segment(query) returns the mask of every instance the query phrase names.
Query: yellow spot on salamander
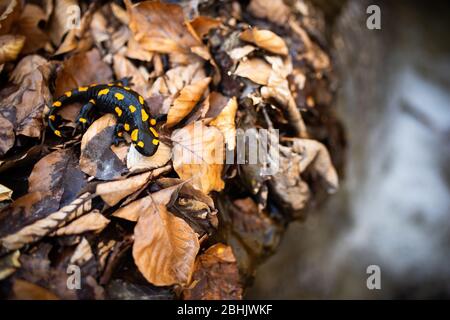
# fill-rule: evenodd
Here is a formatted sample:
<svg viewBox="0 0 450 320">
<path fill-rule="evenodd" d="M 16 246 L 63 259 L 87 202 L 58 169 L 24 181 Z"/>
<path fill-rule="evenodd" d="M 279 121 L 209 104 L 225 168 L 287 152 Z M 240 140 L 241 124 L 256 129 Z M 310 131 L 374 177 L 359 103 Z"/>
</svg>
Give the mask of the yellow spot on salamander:
<svg viewBox="0 0 450 320">
<path fill-rule="evenodd" d="M 131 134 L 131 137 L 132 141 L 137 141 L 138 137 L 138 129 L 134 129 Z"/>
<path fill-rule="evenodd" d="M 125 86 L 124 89 L 128 91 L 131 90 L 130 87 Z"/>
<path fill-rule="evenodd" d="M 139 96 L 139 102 L 142 104 L 144 104 L 144 100 L 142 96 Z"/>
<path fill-rule="evenodd" d="M 156 120 L 152 118 L 150 121 L 151 126 L 152 125 L 156 125 Z"/>
<path fill-rule="evenodd" d="M 66 93 L 65 91 L 65 95 L 68 97 L 71 97 L 72 93 L 71 91 L 67 91 Z"/>
<path fill-rule="evenodd" d="M 103 96 L 101 95 L 105 95 L 109 93 L 109 89 L 102 89 L 104 90 L 100 90 L 98 93 L 98 97 Z"/>
<path fill-rule="evenodd" d="M 136 107 L 134 105 L 130 105 L 129 108 L 130 112 L 133 113 L 136 111 Z"/>
<path fill-rule="evenodd" d="M 115 93 L 115 95 L 114 95 L 116 99 L 121 100 L 125 99 L 124 98 L 124 95 L 120 93 Z"/>
<path fill-rule="evenodd" d="M 84 118 L 79 118 L 79 122 L 84 123 L 86 123 L 88 121 Z"/>
<path fill-rule="evenodd" d="M 119 117 L 122 115 L 122 111 L 117 105 L 114 110 L 115 110 L 115 111 Z"/>
<path fill-rule="evenodd" d="M 96 84 L 91 84 L 90 87 L 94 87 L 98 85 Z"/>
<path fill-rule="evenodd" d="M 114 83 L 109 83 L 108 86 L 110 87 L 114 86 Z"/>
<path fill-rule="evenodd" d="M 149 117 L 149 116 L 143 108 L 141 110 L 142 121 L 147 121 Z"/>
<path fill-rule="evenodd" d="M 62 105 L 61 101 L 55 101 L 53 104 L 54 107 L 60 107 Z"/>
<path fill-rule="evenodd" d="M 123 136 L 123 132 L 118 132 L 117 135 L 118 137 L 122 137 Z"/>
<path fill-rule="evenodd" d="M 88 89 L 88 87 L 79 87 L 78 90 L 79 91 L 81 92 L 89 90 Z"/>
<path fill-rule="evenodd" d="M 142 149 L 144 146 L 144 142 L 143 141 L 139 141 L 137 144 L 137 146 L 141 147 Z"/>
<path fill-rule="evenodd" d="M 50 115 L 49 118 L 49 120 L 54 121 L 55 119 L 55 115 Z"/>
<path fill-rule="evenodd" d="M 153 139 L 152 142 L 154 145 L 158 145 L 159 141 L 158 139 Z"/>
<path fill-rule="evenodd" d="M 130 125 L 127 123 L 124 124 L 124 129 L 127 131 L 131 130 L 130 129 Z"/>
<path fill-rule="evenodd" d="M 151 132 L 155 137 L 159 137 L 158 133 L 156 131 L 153 127 L 151 127 L 149 128 Z"/>
<path fill-rule="evenodd" d="M 56 135 L 59 137 L 61 137 L 61 132 L 59 130 L 55 130 L 54 133 Z"/>
<path fill-rule="evenodd" d="M 97 102 L 93 99 L 90 99 L 89 102 L 95 105 L 96 103 Z"/>
</svg>

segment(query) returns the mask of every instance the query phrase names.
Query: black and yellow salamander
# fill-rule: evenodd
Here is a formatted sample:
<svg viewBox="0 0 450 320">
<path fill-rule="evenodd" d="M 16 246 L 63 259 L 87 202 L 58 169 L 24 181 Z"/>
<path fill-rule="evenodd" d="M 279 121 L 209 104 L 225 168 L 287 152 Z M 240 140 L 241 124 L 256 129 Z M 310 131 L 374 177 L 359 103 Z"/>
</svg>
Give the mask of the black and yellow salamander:
<svg viewBox="0 0 450 320">
<path fill-rule="evenodd" d="M 118 123 L 115 129 L 115 138 L 114 143 L 117 144 L 124 141 L 123 135 L 124 131 L 130 134 L 133 143 L 138 152 L 145 156 L 152 156 L 156 151 L 159 144 L 158 134 L 155 127 L 158 120 L 150 116 L 146 103 L 142 96 L 128 87 L 128 79 L 124 79 L 108 84 L 93 84 L 89 86 L 83 86 L 66 92 L 53 103 L 48 116 L 48 123 L 50 128 L 58 137 L 65 136 L 58 127 L 57 122 L 59 118 L 56 111 L 64 105 L 75 102 L 80 102 L 85 103 L 80 112 L 77 119 L 77 126 L 81 126 L 84 131 L 90 124 L 92 119 L 91 114 L 94 109 L 100 113 L 111 113 L 117 116 Z"/>
</svg>

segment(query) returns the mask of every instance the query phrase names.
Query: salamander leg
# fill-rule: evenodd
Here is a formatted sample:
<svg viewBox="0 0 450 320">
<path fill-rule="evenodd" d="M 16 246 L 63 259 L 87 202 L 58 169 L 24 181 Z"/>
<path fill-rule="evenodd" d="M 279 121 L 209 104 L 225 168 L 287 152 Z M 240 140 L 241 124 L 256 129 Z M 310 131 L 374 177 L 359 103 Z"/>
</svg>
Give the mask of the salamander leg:
<svg viewBox="0 0 450 320">
<path fill-rule="evenodd" d="M 81 128 L 83 132 L 90 126 L 91 122 L 91 120 L 89 116 L 94 105 L 92 102 L 87 102 L 81 109 L 76 121 L 77 126 L 76 129 Z"/>
<path fill-rule="evenodd" d="M 117 146 L 118 145 L 123 142 L 125 142 L 125 140 L 123 136 L 124 127 L 122 123 L 118 123 L 115 127 L 114 134 L 113 144 Z"/>
<path fill-rule="evenodd" d="M 132 77 L 125 77 L 123 78 L 122 78 L 118 80 L 114 81 L 114 84 L 123 86 L 128 87 L 132 84 Z"/>
</svg>

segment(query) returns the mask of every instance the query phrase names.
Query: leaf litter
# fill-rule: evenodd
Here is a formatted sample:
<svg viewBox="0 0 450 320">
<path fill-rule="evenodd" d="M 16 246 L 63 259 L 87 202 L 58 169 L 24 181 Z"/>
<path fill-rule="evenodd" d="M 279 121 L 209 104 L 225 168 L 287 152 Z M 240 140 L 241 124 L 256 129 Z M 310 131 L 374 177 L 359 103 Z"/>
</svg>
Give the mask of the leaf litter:
<svg viewBox="0 0 450 320">
<path fill-rule="evenodd" d="M 96 2 L 66 0 L 62 1 L 10 1 L 0 7 L 0 185 L 0 286 L 9 290 L 0 290 L 8 299 L 102 299 L 106 298 L 161 299 L 242 299 L 246 284 L 260 261 L 275 251 L 287 222 L 303 217 L 315 201 L 338 187 L 338 175 L 335 168 L 342 142 L 335 137 L 337 121 L 323 122 L 331 116 L 331 63 L 328 55 L 309 33 L 301 13 L 280 1 L 225 1 L 221 6 L 192 4 L 193 11 L 189 14 L 178 4 L 152 1 Z M 112 114 L 95 114 L 95 120 L 83 134 L 60 140 L 47 129 L 46 115 L 54 99 L 68 90 L 97 83 L 106 83 L 131 76 L 130 87 L 144 96 L 152 115 L 165 115 L 167 120 L 157 126 L 161 141 L 157 154 L 145 158 L 131 145 L 129 137 L 119 146 L 112 145 L 116 119 Z M 278 172 L 269 177 L 262 175 L 263 164 L 239 163 L 225 164 L 226 155 L 237 155 L 237 131 L 251 129 L 280 129 L 280 163 Z M 74 103 L 63 108 L 60 113 L 65 130 L 73 131 L 81 105 Z M 82 291 L 67 288 L 67 272 L 74 264 L 82 270 Z M 71 28 L 66 14 L 75 8 L 81 12 L 78 28 Z"/>
</svg>

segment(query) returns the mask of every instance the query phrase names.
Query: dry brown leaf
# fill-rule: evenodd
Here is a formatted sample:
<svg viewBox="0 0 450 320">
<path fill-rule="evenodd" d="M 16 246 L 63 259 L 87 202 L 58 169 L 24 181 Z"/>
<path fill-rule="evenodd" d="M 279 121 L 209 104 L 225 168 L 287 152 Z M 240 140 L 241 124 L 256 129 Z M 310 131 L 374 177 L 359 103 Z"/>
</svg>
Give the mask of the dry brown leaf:
<svg viewBox="0 0 450 320">
<path fill-rule="evenodd" d="M 336 191 L 339 185 L 337 173 L 333 165 L 328 151 L 324 145 L 316 140 L 304 139 L 295 139 L 292 146 L 292 150 L 302 156 L 300 163 L 300 165 L 302 172 L 308 168 L 310 168 L 322 177 L 327 183 L 329 187 L 328 192 L 332 193 Z"/>
<path fill-rule="evenodd" d="M 39 23 L 46 20 L 45 12 L 39 6 L 32 4 L 26 4 L 21 16 L 18 22 L 18 28 L 17 33 L 22 35 L 26 37 L 24 48 L 22 50 L 22 54 L 28 54 L 36 51 L 46 46 L 49 38 L 45 32 L 39 28 Z"/>
<path fill-rule="evenodd" d="M 4 64 L 4 63 L 16 60 L 23 47 L 25 43 L 25 37 L 21 35 L 2 35 L 0 38 L 0 64 Z"/>
<path fill-rule="evenodd" d="M 112 180 L 118 178 L 127 171 L 125 165 L 111 149 L 111 145 L 113 141 L 115 127 L 117 120 L 115 116 L 111 114 L 106 114 L 94 122 L 83 135 L 81 143 L 81 147 L 80 166 L 82 171 L 101 180 Z"/>
<path fill-rule="evenodd" d="M 242 47 L 237 47 L 228 52 L 228 55 L 236 62 L 246 57 L 252 52 L 257 49 L 253 46 L 249 45 L 246 45 Z"/>
<path fill-rule="evenodd" d="M 96 209 L 88 213 L 73 221 L 67 225 L 57 230 L 52 235 L 58 236 L 62 236 L 82 234 L 83 233 L 92 231 L 97 233 L 101 231 L 109 224 L 110 220 L 104 217 L 99 211 Z"/>
<path fill-rule="evenodd" d="M 240 39 L 254 44 L 261 48 L 276 54 L 284 55 L 288 55 L 288 49 L 284 40 L 273 32 L 269 30 L 262 30 L 255 27 L 255 28 L 244 30 L 240 35 Z"/>
<path fill-rule="evenodd" d="M 15 272 L 17 269 L 21 267 L 21 264 L 19 260 L 20 255 L 20 251 L 16 250 L 0 258 L 0 281 L 5 279 Z"/>
<path fill-rule="evenodd" d="M 171 148 L 161 141 L 155 154 L 149 157 L 144 156 L 137 151 L 133 144 L 131 145 L 127 155 L 127 161 L 126 159 L 127 167 L 130 172 L 134 172 L 139 171 L 148 170 L 161 167 L 165 165 L 170 160 L 172 155 Z"/>
<path fill-rule="evenodd" d="M 271 66 L 262 59 L 258 58 L 255 58 L 241 61 L 238 66 L 234 73 L 239 76 L 247 78 L 258 84 L 267 85 L 269 80 L 270 75 L 272 72 Z"/>
<path fill-rule="evenodd" d="M 103 61 L 98 49 L 95 48 L 89 51 L 76 54 L 65 60 L 57 75 L 55 93 L 55 98 L 61 95 L 66 91 L 82 86 L 90 85 L 94 83 L 100 84 L 110 82 L 112 79 L 112 73 L 111 68 Z"/>
<path fill-rule="evenodd" d="M 13 299 L 22 300 L 59 300 L 58 296 L 53 293 L 47 289 L 27 281 L 19 279 L 15 279 L 12 288 Z"/>
<path fill-rule="evenodd" d="M 141 46 L 149 51 L 164 53 L 169 53 L 176 52 L 188 54 L 191 48 L 202 44 L 197 39 L 189 33 L 185 25 L 183 10 L 179 5 L 159 2 L 155 2 L 147 1 L 132 5 L 130 1 L 125 1 L 128 13 L 130 17 L 130 28 L 134 34 L 134 37 Z"/>
<path fill-rule="evenodd" d="M 13 25 L 20 16 L 22 8 L 21 1 L 17 0 L 2 0 L 0 3 L 0 10 L 1 14 L 0 19 L 0 35 L 9 34 Z"/>
<path fill-rule="evenodd" d="M 140 71 L 137 67 L 135 67 L 133 63 L 123 56 L 119 54 L 115 54 L 113 58 L 113 68 L 117 79 L 120 79 L 128 77 L 132 77 L 133 89 L 140 94 L 145 98 L 149 97 L 151 95 L 150 92 L 151 86 L 149 82 Z"/>
<path fill-rule="evenodd" d="M 195 270 L 193 277 L 192 286 L 183 290 L 183 299 L 190 300 L 217 300 L 242 299 L 243 289 L 236 260 L 231 247 L 219 243 L 210 247 L 196 259 Z"/>
<path fill-rule="evenodd" d="M 0 202 L 8 200 L 11 200 L 11 198 L 13 191 L 7 187 L 1 184 L 0 185 Z"/>
<path fill-rule="evenodd" d="M 225 139 L 225 144 L 226 142 L 228 150 L 234 150 L 236 143 L 236 132 L 235 119 L 236 113 L 238 106 L 237 102 L 236 97 L 232 97 L 228 102 L 225 107 L 219 115 L 210 122 L 210 125 L 217 127 L 222 133 Z"/>
<path fill-rule="evenodd" d="M 45 106 L 49 104 L 50 100 L 50 94 L 47 83 L 51 73 L 51 64 L 47 62 L 44 58 L 37 56 L 29 55 L 24 58 L 18 63 L 11 76 L 11 80 L 18 86 L 17 90 L 11 93 L 8 87 L 3 90 L 7 91 L 0 102 L 0 117 L 5 119 L 2 124 L 6 126 L 7 130 L 1 137 L 0 150 L 0 155 L 6 153 L 13 144 L 15 139 L 14 135 L 23 135 L 35 138 L 40 138 L 43 131 L 43 123 L 42 119 Z M 10 131 L 11 126 L 15 129 Z"/>
<path fill-rule="evenodd" d="M 135 241 L 133 247 L 133 258 L 139 270 L 150 283 L 159 286 L 165 286 L 177 284 L 181 285 L 185 285 L 190 282 L 194 267 L 195 258 L 199 250 L 199 244 L 197 236 L 190 226 L 182 219 L 175 216 L 168 212 L 166 208 L 162 205 L 154 205 L 139 218 L 134 231 Z"/>
<path fill-rule="evenodd" d="M 128 41 L 126 52 L 126 55 L 128 58 L 135 59 L 143 61 L 151 61 L 154 53 L 146 50 L 136 41 L 134 37 L 131 36 Z"/>
<path fill-rule="evenodd" d="M 267 19 L 273 23 L 282 26 L 288 21 L 290 15 L 290 11 L 289 7 L 285 4 L 283 0 L 273 0 L 269 1 L 265 0 L 252 0 L 247 8 L 247 9 L 251 14 L 258 18 Z"/>
<path fill-rule="evenodd" d="M 91 210 L 91 198 L 89 193 L 85 193 L 70 203 L 59 210 L 29 224 L 21 228 L 17 231 L 11 234 L 7 234 L 0 239 L 0 253 L 6 253 L 23 247 L 24 245 L 38 241 L 58 228 L 64 225 L 74 219 Z M 30 197 L 41 198 L 38 191 L 27 195 L 21 198 Z M 25 206 L 30 205 L 27 203 L 19 204 L 17 199 L 15 202 L 16 207 Z"/>
<path fill-rule="evenodd" d="M 74 252 L 70 258 L 70 262 L 71 264 L 75 264 L 79 266 L 81 266 L 94 257 L 91 246 L 85 237 L 83 237 L 80 243 L 76 247 Z"/>
<path fill-rule="evenodd" d="M 145 185 L 146 183 L 152 175 L 152 172 L 147 172 L 142 174 L 131 177 L 124 180 L 120 180 L 98 184 L 96 187 L 96 194 L 100 196 L 109 206 L 114 206 L 120 201 L 127 196 L 135 192 Z"/>
<path fill-rule="evenodd" d="M 150 210 L 153 206 L 160 205 L 167 206 L 170 200 L 172 195 L 175 191 L 183 186 L 183 182 L 181 182 L 151 194 L 138 200 L 132 202 L 114 212 L 113 216 L 117 217 L 131 221 L 137 221 L 141 215 Z"/>
<path fill-rule="evenodd" d="M 167 121 L 166 126 L 171 127 L 178 123 L 186 116 L 190 113 L 203 95 L 207 88 L 212 78 L 208 77 L 191 84 L 184 87 L 181 91 L 179 95 L 175 100 L 172 106 L 169 110 L 167 117 Z"/>
<path fill-rule="evenodd" d="M 200 39 L 207 35 L 211 29 L 217 28 L 221 25 L 221 21 L 220 20 L 205 16 L 199 16 L 194 19 L 194 20 L 190 21 L 190 24 Z"/>
<path fill-rule="evenodd" d="M 300 137 L 307 137 L 308 135 L 306 130 L 306 126 L 289 88 L 287 77 L 292 71 L 292 67 L 290 63 L 283 61 L 280 57 L 272 56 L 267 56 L 266 59 L 272 66 L 272 70 L 269 76 L 266 86 L 261 88 L 261 96 L 266 99 L 273 98 L 284 108 L 289 119 L 289 123 L 296 131 Z"/>
<path fill-rule="evenodd" d="M 49 35 L 51 40 L 55 46 L 60 46 L 63 36 L 68 32 L 74 27 L 72 19 L 77 18 L 77 10 L 79 10 L 78 1 L 76 0 L 56 0 L 54 3 L 54 10 L 49 23 Z"/>
<path fill-rule="evenodd" d="M 224 182 L 221 177 L 224 160 L 224 145 L 223 136 L 218 128 L 212 127 L 208 127 L 200 122 L 195 122 L 185 127 L 177 130 L 172 133 L 172 141 L 174 142 L 173 153 L 173 166 L 178 175 L 184 180 L 191 179 L 193 186 L 207 194 L 211 191 L 218 191 L 222 190 L 224 186 Z"/>
</svg>

